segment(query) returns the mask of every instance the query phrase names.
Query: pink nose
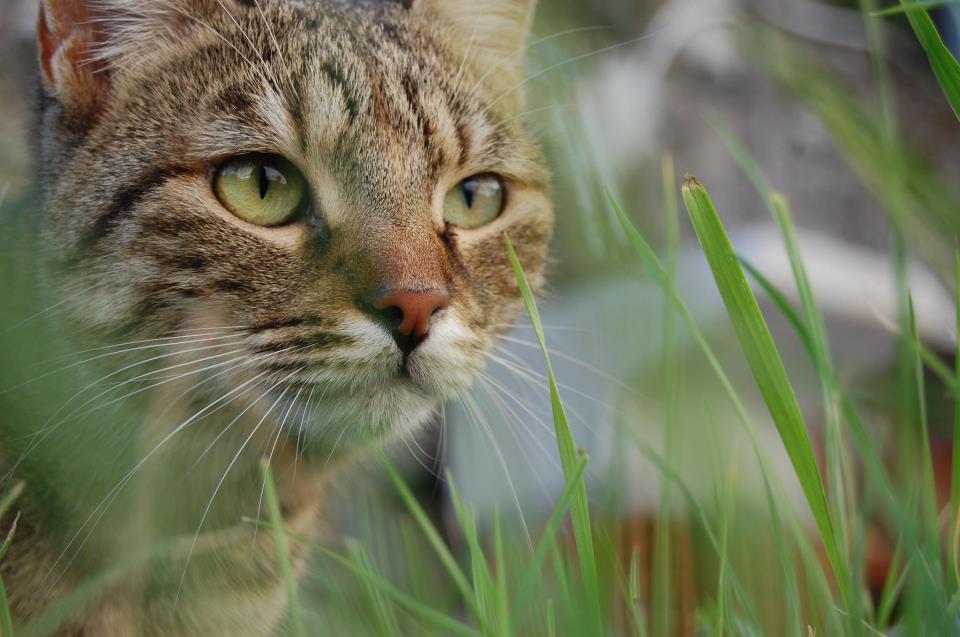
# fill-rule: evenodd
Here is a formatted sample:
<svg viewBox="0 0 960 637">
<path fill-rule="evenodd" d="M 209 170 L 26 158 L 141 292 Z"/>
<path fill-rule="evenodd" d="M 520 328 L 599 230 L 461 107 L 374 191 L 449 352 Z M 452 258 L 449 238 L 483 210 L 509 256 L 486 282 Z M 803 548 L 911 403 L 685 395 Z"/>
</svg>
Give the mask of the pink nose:
<svg viewBox="0 0 960 637">
<path fill-rule="evenodd" d="M 431 318 L 440 310 L 449 305 L 449 298 L 447 294 L 435 291 L 390 291 L 380 296 L 374 301 L 373 306 L 387 322 L 400 349 L 405 353 L 410 353 L 426 339 L 429 333 Z"/>
</svg>

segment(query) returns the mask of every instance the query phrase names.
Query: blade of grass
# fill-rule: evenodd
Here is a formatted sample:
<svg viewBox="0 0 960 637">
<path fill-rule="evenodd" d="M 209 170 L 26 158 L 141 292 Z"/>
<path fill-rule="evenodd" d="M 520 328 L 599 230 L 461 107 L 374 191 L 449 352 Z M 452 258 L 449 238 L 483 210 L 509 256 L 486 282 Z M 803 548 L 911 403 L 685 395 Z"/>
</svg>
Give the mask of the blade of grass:
<svg viewBox="0 0 960 637">
<path fill-rule="evenodd" d="M 714 352 L 690 311 L 679 295 L 666 270 L 650 246 L 629 219 L 615 198 L 608 190 L 608 199 L 630 242 L 657 284 L 664 292 L 668 300 L 676 309 L 707 361 L 735 410 L 748 436 L 755 454 L 761 466 L 768 503 L 773 521 L 778 520 L 779 516 L 774 490 L 784 499 L 784 490 L 771 466 L 760 442 L 749 414 Z M 705 529 L 710 529 L 709 523 L 690 493 L 669 469 L 645 443 L 638 441 L 642 452 L 660 471 L 664 476 L 679 486 L 687 501 L 695 505 Z M 792 510 L 788 506 L 787 511 L 795 534 L 805 556 L 814 554 Z M 757 624 L 756 615 L 738 584 L 738 596 L 752 615 L 753 623 Z M 833 608 L 834 604 L 830 596 L 829 588 L 824 581 L 818 590 L 824 591 L 824 595 L 828 600 L 825 607 Z M 714 549 L 719 556 L 720 546 L 715 533 L 709 531 L 708 536 Z M 821 577 L 815 577 L 816 584 L 821 584 Z M 816 563 L 816 559 L 809 559 L 810 563 Z M 815 575 L 823 576 L 818 570 Z"/>
<path fill-rule="evenodd" d="M 923 363 L 920 354 L 921 348 L 917 329 L 914 305 L 911 297 L 909 301 L 909 338 L 914 345 L 913 360 L 913 367 L 915 387 L 914 394 L 917 400 L 916 411 L 919 417 L 920 433 L 922 490 L 920 499 L 922 512 L 926 519 L 926 532 L 933 534 L 932 547 L 939 553 L 939 542 L 935 539 L 939 531 L 935 482 L 926 403 L 926 398 Z"/>
<path fill-rule="evenodd" d="M 264 485 L 264 492 L 267 509 L 270 516 L 270 523 L 277 552 L 277 557 L 282 578 L 286 587 L 291 631 L 295 637 L 306 637 L 306 631 L 304 626 L 299 597 L 299 590 L 290 560 L 290 552 L 272 471 L 267 460 L 263 460 L 261 464 L 261 472 Z"/>
<path fill-rule="evenodd" d="M 884 97 L 889 91 L 882 91 L 879 109 L 865 103 L 829 67 L 814 61 L 780 34 L 758 25 L 744 41 L 752 58 L 786 89 L 798 97 L 822 122 L 840 152 L 868 189 L 875 195 L 892 222 L 899 225 L 913 239 L 924 245 L 924 257 L 940 274 L 953 276 L 953 246 L 943 239 L 960 234 L 960 218 L 956 213 L 960 201 L 952 182 L 944 178 L 929 160 L 915 153 L 895 127 L 892 96 Z M 886 86 L 880 66 L 875 62 L 878 82 Z"/>
<path fill-rule="evenodd" d="M 447 479 L 455 513 L 469 551 L 477 606 L 486 614 L 488 607 L 498 596 L 496 585 L 490 572 L 486 557 L 481 545 L 477 529 L 475 512 L 467 508 L 464 504 L 452 475 L 448 474 Z M 501 628 L 507 624 L 500 623 Z"/>
<path fill-rule="evenodd" d="M 402 635 L 397 618 L 394 607 L 389 604 L 385 595 L 368 580 L 363 580 L 363 583 L 376 632 L 381 637 L 398 637 Z M 349 558 L 356 564 L 358 569 L 373 571 L 373 560 L 369 551 L 359 542 L 352 540 L 347 540 L 347 547 Z"/>
<path fill-rule="evenodd" d="M 494 529 L 494 549 L 495 579 L 493 590 L 496 602 L 496 610 L 497 626 L 503 635 L 510 624 L 509 599 L 510 594 L 502 529 L 502 522 L 499 510 L 495 510 L 493 519 Z"/>
<path fill-rule="evenodd" d="M 556 437 L 561 463 L 565 478 L 569 479 L 578 466 L 578 454 L 560 396 L 559 389 L 550 358 L 542 325 L 531 288 L 527 280 L 518 257 L 508 236 L 504 235 L 505 244 L 515 272 L 517 283 L 545 360 L 550 391 Z M 604 634 L 600 598 L 600 589 L 597 572 L 588 500 L 585 482 L 581 480 L 571 504 L 571 517 L 580 571 L 587 597 L 587 622 L 596 629 L 594 634 Z"/>
<path fill-rule="evenodd" d="M 628 584 L 627 590 L 628 598 L 628 610 L 630 619 L 633 626 L 635 635 L 639 637 L 647 637 L 646 621 L 641 603 L 640 590 L 640 575 L 639 552 L 638 548 L 634 547 L 631 556 Z"/>
<path fill-rule="evenodd" d="M 952 471 L 951 492 L 951 509 L 955 527 L 960 520 L 960 397 L 955 393 L 953 397 L 954 403 L 954 439 Z M 954 280 L 955 290 L 955 356 L 954 379 L 956 385 L 960 387 L 960 245 L 955 250 L 955 276 Z M 955 584 L 960 585 L 960 577 Z M 957 560 L 956 554 L 953 561 Z"/>
<path fill-rule="evenodd" d="M 642 441 L 637 442 L 640 452 L 657 470 L 663 478 L 672 482 L 678 489 L 691 510 L 695 512 L 695 518 L 699 523 L 706 535 L 708 542 L 719 560 L 723 551 L 719 535 L 712 525 L 709 517 L 701 504 L 694 495 L 690 488 L 678 474 L 666 464 L 665 460 L 651 447 Z M 730 586 L 742 603 L 744 608 L 754 623 L 758 623 L 757 614 L 735 572 L 730 568 L 727 574 Z"/>
<path fill-rule="evenodd" d="M 476 593 L 451 552 L 403 479 L 383 452 L 378 449 L 376 452 L 390 479 L 407 508 L 454 583 L 471 612 L 480 624 L 483 632 L 488 633 L 492 632 L 487 616 L 477 602 Z"/>
<path fill-rule="evenodd" d="M 719 119 L 714 119 L 713 126 L 723 140 L 741 169 L 752 183 L 776 222 L 786 249 L 803 313 L 805 330 L 797 331 L 805 346 L 809 346 L 809 353 L 816 369 L 822 401 L 825 427 L 826 487 L 830 492 L 837 519 L 838 544 L 846 562 L 850 562 L 849 555 L 850 540 L 849 533 L 850 522 L 848 511 L 855 501 L 855 489 L 851 479 L 854 471 L 841 424 L 840 393 L 831 354 L 826 328 L 801 255 L 789 205 L 785 197 L 772 189 L 768 179 L 743 143 Z M 850 590 L 847 598 L 856 606 L 849 610 L 854 617 L 861 616 L 860 597 L 857 590 Z M 798 323 L 797 319 L 788 317 L 792 323 Z M 781 312 L 787 306 L 782 303 Z"/>
<path fill-rule="evenodd" d="M 960 4 L 957 0 L 918 0 L 909 5 L 893 6 L 885 9 L 870 12 L 870 17 L 887 17 L 917 11 L 924 11 L 952 5 Z"/>
<path fill-rule="evenodd" d="M 849 580 L 826 495 L 800 409 L 785 369 L 758 305 L 707 191 L 691 176 L 684 180 L 683 197 L 695 229 L 708 260 L 742 348 L 789 456 L 819 530 L 827 556 L 844 597 L 849 595 Z"/>
<path fill-rule="evenodd" d="M 465 637 L 480 637 L 481 633 L 474 629 L 418 601 L 381 576 L 356 564 L 349 559 L 298 534 L 288 530 L 285 535 L 295 541 L 308 547 L 339 565 L 364 581 L 371 583 L 401 606 L 413 614 L 453 634 Z M 272 525 L 263 521 L 245 517 L 244 522 L 266 529 L 273 529 Z"/>
<path fill-rule="evenodd" d="M 546 524 L 543 533 L 534 550 L 532 559 L 527 569 L 527 573 L 519 588 L 515 606 L 522 612 L 528 608 L 530 600 L 537 584 L 542 578 L 542 565 L 551 548 L 555 548 L 557 543 L 556 535 L 576 495 L 584 477 L 589 461 L 587 456 L 583 455 L 580 459 L 577 467 L 567 483 Z M 516 634 L 517 624 L 512 624 L 510 634 Z M 515 616 L 513 621 L 518 622 L 519 618 Z"/>
<path fill-rule="evenodd" d="M 788 202 L 784 196 L 774 191 L 767 177 L 743 143 L 718 118 L 714 118 L 712 124 L 743 172 L 753 184 L 775 221 L 783 239 L 803 313 L 804 330 L 798 330 L 801 339 L 808 349 L 817 372 L 822 402 L 825 427 L 826 486 L 831 496 L 837 520 L 838 543 L 846 563 L 850 561 L 849 510 L 855 500 L 855 492 L 850 477 L 854 471 L 841 424 L 840 398 L 826 328 L 814 295 L 800 251 Z M 847 597 L 856 607 L 848 609 L 853 617 L 861 616 L 860 597 L 857 590 L 850 590 Z M 783 312 L 789 306 L 774 299 Z M 799 324 L 798 318 L 787 315 L 792 323 Z"/>
<path fill-rule="evenodd" d="M 790 323 L 811 361 L 814 362 L 816 358 L 811 338 L 806 326 L 799 317 L 788 299 L 750 262 L 741 256 L 739 259 L 745 271 L 754 280 L 780 312 Z"/>
<path fill-rule="evenodd" d="M 14 637 L 12 614 L 9 606 L 9 602 L 4 580 L 0 575 L 0 637 Z M 24 489 L 24 483 L 18 481 L 0 501 L 0 519 L 9 510 L 22 493 Z M 19 515 L 18 513 L 10 527 L 0 549 L 0 563 L 4 559 L 15 536 Z"/>
<path fill-rule="evenodd" d="M 0 516 L 5 515 L 10 509 L 16 501 L 22 494 L 25 488 L 25 483 L 21 481 L 15 484 L 4 496 L 0 502 Z"/>
<path fill-rule="evenodd" d="M 651 631 L 658 635 L 672 634 L 671 621 L 673 610 L 673 602 L 671 594 L 671 482 L 662 481 L 660 497 L 660 505 L 657 519 L 651 603 L 653 612 Z M 663 353 L 661 363 L 664 388 L 664 455 L 667 462 L 672 464 L 676 418 L 677 382 L 678 376 L 675 340 L 675 311 L 671 303 L 665 301 L 663 312 Z M 661 184 L 666 220 L 666 270 L 672 286 L 675 286 L 679 240 L 679 211 L 675 170 L 672 158 L 666 155 L 662 161 Z"/>
<path fill-rule="evenodd" d="M 960 65 L 945 44 L 933 21 L 925 9 L 917 10 L 917 0 L 900 0 L 900 6 L 906 10 L 906 15 L 916 35 L 927 55 L 933 71 L 947 99 L 955 114 L 960 118 Z"/>
</svg>

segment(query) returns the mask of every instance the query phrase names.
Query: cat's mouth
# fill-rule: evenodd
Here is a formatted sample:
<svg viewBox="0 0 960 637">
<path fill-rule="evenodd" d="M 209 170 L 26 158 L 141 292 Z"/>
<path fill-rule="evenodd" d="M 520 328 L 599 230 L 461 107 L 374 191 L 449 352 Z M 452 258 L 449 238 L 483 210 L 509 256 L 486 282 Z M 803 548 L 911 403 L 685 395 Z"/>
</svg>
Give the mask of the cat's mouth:
<svg viewBox="0 0 960 637">
<path fill-rule="evenodd" d="M 448 312 L 432 326 L 429 336 L 413 347 L 405 347 L 380 325 L 364 320 L 349 321 L 333 333 L 326 330 L 313 332 L 308 336 L 282 341 L 284 346 L 277 350 L 278 341 L 267 339 L 275 353 L 266 365 L 275 371 L 292 370 L 297 382 L 316 386 L 323 395 L 362 400 L 367 393 L 385 390 L 404 390 L 421 395 L 426 400 L 447 400 L 460 394 L 470 387 L 477 372 L 481 369 L 487 344 L 460 320 L 454 312 Z"/>
</svg>

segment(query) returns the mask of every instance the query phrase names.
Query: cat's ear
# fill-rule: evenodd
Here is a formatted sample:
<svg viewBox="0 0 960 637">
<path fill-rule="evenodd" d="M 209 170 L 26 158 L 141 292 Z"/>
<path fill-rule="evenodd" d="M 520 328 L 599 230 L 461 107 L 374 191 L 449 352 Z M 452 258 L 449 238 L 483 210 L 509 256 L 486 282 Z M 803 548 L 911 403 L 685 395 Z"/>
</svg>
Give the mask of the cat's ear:
<svg viewBox="0 0 960 637">
<path fill-rule="evenodd" d="M 480 57 L 479 62 L 487 66 L 499 65 L 508 70 L 511 66 L 516 69 L 520 68 L 528 34 L 537 0 L 409 0 L 413 11 L 424 12 L 439 20 L 440 24 L 453 30 L 452 37 Z"/>
<path fill-rule="evenodd" d="M 103 73 L 104 64 L 97 56 L 98 48 L 106 42 L 108 35 L 105 31 L 97 0 L 41 0 L 37 32 L 40 69 L 45 89 L 49 94 L 78 107 L 88 108 L 93 106 L 106 85 L 107 79 Z"/>
<path fill-rule="evenodd" d="M 183 0 L 150 0 L 149 4 L 138 0 L 41 0 L 37 34 L 40 68 L 44 87 L 49 95 L 74 108 L 87 111 L 97 108 L 109 90 L 113 66 L 125 66 L 155 46 L 158 38 L 167 37 L 185 21 L 186 12 L 176 5 Z"/>
</svg>

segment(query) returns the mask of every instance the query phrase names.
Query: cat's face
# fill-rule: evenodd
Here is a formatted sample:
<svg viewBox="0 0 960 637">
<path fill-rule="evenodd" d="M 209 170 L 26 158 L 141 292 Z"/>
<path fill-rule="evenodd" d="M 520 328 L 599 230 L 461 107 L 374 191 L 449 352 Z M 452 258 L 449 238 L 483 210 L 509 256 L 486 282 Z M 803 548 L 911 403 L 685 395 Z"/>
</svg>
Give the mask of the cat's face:
<svg viewBox="0 0 960 637">
<path fill-rule="evenodd" d="M 45 0 L 40 35 L 46 94 L 41 159 L 47 205 L 42 228 L 56 282 L 69 300 L 73 321 L 104 338 L 164 336 L 186 328 L 221 333 L 242 364 L 231 369 L 211 368 L 211 396 L 247 382 L 260 394 L 269 389 L 312 396 L 316 437 L 381 434 L 420 423 L 438 403 L 469 387 L 497 333 L 517 315 L 519 295 L 502 236 L 509 234 L 530 277 L 539 281 L 552 225 L 546 171 L 523 126 L 519 56 L 531 2 L 524 0 L 428 0 L 409 2 L 254 0 Z"/>
</svg>

